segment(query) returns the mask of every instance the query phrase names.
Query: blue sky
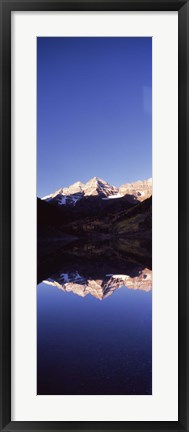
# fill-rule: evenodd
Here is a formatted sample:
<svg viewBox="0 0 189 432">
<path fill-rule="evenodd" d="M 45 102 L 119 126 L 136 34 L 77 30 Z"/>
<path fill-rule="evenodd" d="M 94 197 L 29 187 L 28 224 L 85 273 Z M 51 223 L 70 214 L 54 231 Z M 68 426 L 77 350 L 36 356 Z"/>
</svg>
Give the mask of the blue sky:
<svg viewBox="0 0 189 432">
<path fill-rule="evenodd" d="M 128 182 L 151 177 L 152 173 L 152 106 L 151 99 L 152 77 L 152 45 L 151 38 L 131 38 L 127 37 L 105 38 L 97 37 L 91 38 L 37 37 L 37 170 L 38 196 L 41 197 L 62 187 L 67 186 L 79 180 L 85 182 L 95 176 L 99 177 L 116 186 Z"/>
</svg>

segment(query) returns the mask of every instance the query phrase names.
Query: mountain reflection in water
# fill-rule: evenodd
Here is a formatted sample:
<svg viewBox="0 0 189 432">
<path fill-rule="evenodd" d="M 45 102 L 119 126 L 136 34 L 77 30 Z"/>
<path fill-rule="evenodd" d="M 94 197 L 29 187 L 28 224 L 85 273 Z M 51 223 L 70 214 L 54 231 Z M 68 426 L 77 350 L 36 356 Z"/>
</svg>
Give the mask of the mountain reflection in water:
<svg viewBox="0 0 189 432">
<path fill-rule="evenodd" d="M 71 243 L 51 242 L 43 242 L 38 245 L 38 374 L 37 394 L 74 394 L 79 395 L 102 394 L 152 394 L 152 372 L 151 368 L 152 352 L 152 327 L 151 322 L 152 304 L 151 297 L 152 281 L 151 258 L 151 245 L 135 241 L 129 242 L 121 240 L 114 242 L 107 240 L 102 242 L 84 243 L 75 240 Z M 106 299 L 102 302 L 96 301 Z"/>
<path fill-rule="evenodd" d="M 91 278 L 87 278 L 80 275 L 78 271 L 70 273 L 66 273 L 60 272 L 52 276 L 48 279 L 43 282 L 45 283 L 54 286 L 66 292 L 72 292 L 84 298 L 88 293 L 101 300 L 108 297 L 116 290 L 121 287 L 125 286 L 131 289 L 139 289 L 145 291 L 150 291 L 152 286 L 152 273 L 150 269 L 145 269 L 140 271 L 139 276 L 132 277 L 128 275 L 116 275 L 109 274 L 105 275 L 103 279 L 99 279 L 95 280 Z"/>
</svg>

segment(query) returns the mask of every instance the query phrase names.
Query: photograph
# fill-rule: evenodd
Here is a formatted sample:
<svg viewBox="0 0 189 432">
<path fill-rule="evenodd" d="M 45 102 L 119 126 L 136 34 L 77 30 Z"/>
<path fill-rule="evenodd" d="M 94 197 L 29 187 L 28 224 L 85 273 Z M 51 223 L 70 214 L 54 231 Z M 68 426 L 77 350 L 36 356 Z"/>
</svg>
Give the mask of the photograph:
<svg viewBox="0 0 189 432">
<path fill-rule="evenodd" d="M 152 37 L 43 37 L 37 38 L 37 253 L 37 306 L 37 395 L 139 395 L 144 396 L 153 394 L 152 379 L 152 165 Z"/>
</svg>

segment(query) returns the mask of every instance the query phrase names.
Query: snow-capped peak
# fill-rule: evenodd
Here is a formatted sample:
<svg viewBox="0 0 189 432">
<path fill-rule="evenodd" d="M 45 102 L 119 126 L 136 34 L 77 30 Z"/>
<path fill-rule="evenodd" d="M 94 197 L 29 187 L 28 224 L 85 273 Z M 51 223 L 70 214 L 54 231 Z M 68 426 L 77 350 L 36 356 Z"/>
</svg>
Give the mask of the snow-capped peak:
<svg viewBox="0 0 189 432">
<path fill-rule="evenodd" d="M 85 185 L 83 189 L 84 193 L 85 196 L 89 196 L 98 195 L 105 197 L 115 194 L 118 191 L 117 188 L 116 188 L 105 181 L 97 177 L 94 177 L 88 181 Z"/>
<path fill-rule="evenodd" d="M 95 176 L 87 181 L 86 183 L 79 181 L 76 182 L 67 187 L 64 187 L 51 194 L 41 198 L 49 202 L 54 201 L 59 205 L 71 204 L 74 205 L 80 200 L 84 197 L 98 196 L 104 199 L 120 198 L 126 195 L 132 195 L 136 197 L 136 199 L 142 201 L 152 195 L 152 178 L 142 181 L 139 180 L 133 183 L 128 183 L 124 184 L 119 188 L 111 185 L 107 182 L 100 178 Z"/>
<path fill-rule="evenodd" d="M 72 188 L 83 187 L 84 185 L 85 184 L 80 181 L 78 181 L 74 183 L 67 188 Z"/>
<path fill-rule="evenodd" d="M 101 179 L 98 177 L 94 177 L 90 179 L 89 179 L 85 185 L 86 186 L 88 184 L 92 184 L 101 183 L 103 185 L 109 184 L 107 182 L 102 179 Z"/>
</svg>

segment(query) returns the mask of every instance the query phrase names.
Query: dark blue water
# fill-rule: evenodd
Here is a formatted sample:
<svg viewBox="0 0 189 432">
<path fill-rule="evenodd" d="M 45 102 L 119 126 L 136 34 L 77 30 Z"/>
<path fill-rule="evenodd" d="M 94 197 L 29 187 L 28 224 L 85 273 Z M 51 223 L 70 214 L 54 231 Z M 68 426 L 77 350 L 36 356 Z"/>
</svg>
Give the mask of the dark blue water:
<svg viewBox="0 0 189 432">
<path fill-rule="evenodd" d="M 128 289 L 124 287 L 119 288 L 110 296 L 102 300 L 97 299 L 89 294 L 84 298 L 70 292 L 65 292 L 44 283 L 40 283 L 37 288 L 38 292 L 37 336 L 38 344 L 38 375 L 37 393 L 43 395 L 146 395 L 152 394 L 152 296 L 150 292 Z"/>
</svg>

